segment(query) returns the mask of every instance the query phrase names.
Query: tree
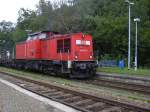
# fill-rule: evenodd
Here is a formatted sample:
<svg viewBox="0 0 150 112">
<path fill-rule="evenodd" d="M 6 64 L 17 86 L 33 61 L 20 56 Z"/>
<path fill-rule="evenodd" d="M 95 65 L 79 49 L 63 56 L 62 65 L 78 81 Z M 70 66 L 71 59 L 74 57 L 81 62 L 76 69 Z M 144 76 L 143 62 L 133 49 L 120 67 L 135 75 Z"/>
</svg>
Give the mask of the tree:
<svg viewBox="0 0 150 112">
<path fill-rule="evenodd" d="M 14 43 L 14 41 L 12 39 L 12 33 L 10 33 L 14 31 L 14 24 L 12 22 L 8 21 L 9 22 L 5 21 L 1 21 L 3 22 L 0 22 L 0 50 L 1 54 L 4 50 L 5 53 L 7 50 L 12 51 L 12 47 Z"/>
<path fill-rule="evenodd" d="M 17 24 L 15 28 L 11 28 L 11 23 L 5 22 L 0 23 L 0 37 L 9 37 L 14 42 L 25 40 L 27 36 L 27 32 L 24 30 L 32 30 L 33 32 L 37 31 L 46 30 L 56 31 L 62 33 L 83 32 L 92 34 L 94 41 L 94 45 L 95 51 L 99 50 L 100 55 L 102 56 L 106 54 L 110 54 L 114 59 L 118 59 L 121 57 L 127 58 L 128 44 L 128 5 L 124 1 L 120 0 L 60 0 L 52 2 L 44 0 L 40 0 L 35 10 L 21 8 L 19 12 L 19 16 Z M 139 51 L 139 59 L 140 65 L 145 66 L 150 66 L 150 58 L 149 60 L 150 54 L 150 37 L 149 39 L 150 31 L 150 0 L 134 0 L 135 4 L 132 8 L 132 15 L 131 20 L 135 17 L 140 17 L 141 21 L 139 27 L 139 47 L 138 45 Z M 134 43 L 135 39 L 134 40 L 135 35 L 134 22 L 132 20 L 131 42 Z M 134 56 L 134 44 L 132 44 L 131 52 L 133 58 Z M 6 36 L 5 32 L 9 32 Z"/>
</svg>

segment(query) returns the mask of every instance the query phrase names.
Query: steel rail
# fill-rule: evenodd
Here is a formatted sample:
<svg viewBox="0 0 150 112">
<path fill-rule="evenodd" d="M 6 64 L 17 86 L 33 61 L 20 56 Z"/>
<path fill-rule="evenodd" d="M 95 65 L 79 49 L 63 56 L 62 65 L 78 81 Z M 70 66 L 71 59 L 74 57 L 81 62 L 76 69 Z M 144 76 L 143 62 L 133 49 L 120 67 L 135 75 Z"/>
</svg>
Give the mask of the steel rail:
<svg viewBox="0 0 150 112">
<path fill-rule="evenodd" d="M 145 77 L 140 77 L 136 76 L 138 77 L 129 76 L 121 75 L 123 76 L 119 75 L 110 75 L 112 74 L 108 75 L 107 75 L 103 73 L 97 73 L 97 76 L 100 77 L 105 77 L 116 78 L 125 79 L 134 80 L 146 82 L 150 82 L 150 78 L 145 78 L 147 77 L 143 78 Z"/>
<path fill-rule="evenodd" d="M 119 89 L 125 90 L 129 91 L 136 92 L 148 95 L 150 95 L 150 88 L 149 90 L 150 86 L 148 85 L 139 84 L 135 83 L 127 82 L 122 82 L 118 80 L 109 79 L 97 77 L 91 80 L 86 80 L 82 81 L 82 82 L 95 85 L 101 86 L 114 88 Z"/>
</svg>

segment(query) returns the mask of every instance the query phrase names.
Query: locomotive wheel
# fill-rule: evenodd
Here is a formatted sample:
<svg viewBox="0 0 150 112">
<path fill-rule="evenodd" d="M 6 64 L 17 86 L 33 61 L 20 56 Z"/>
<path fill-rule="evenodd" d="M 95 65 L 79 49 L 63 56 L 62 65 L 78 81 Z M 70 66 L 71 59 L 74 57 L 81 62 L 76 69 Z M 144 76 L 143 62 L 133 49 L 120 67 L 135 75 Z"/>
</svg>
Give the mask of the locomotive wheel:
<svg viewBox="0 0 150 112">
<path fill-rule="evenodd" d="M 58 76 L 61 74 L 61 67 L 57 65 L 55 65 L 54 68 L 54 73 L 57 77 Z"/>
</svg>

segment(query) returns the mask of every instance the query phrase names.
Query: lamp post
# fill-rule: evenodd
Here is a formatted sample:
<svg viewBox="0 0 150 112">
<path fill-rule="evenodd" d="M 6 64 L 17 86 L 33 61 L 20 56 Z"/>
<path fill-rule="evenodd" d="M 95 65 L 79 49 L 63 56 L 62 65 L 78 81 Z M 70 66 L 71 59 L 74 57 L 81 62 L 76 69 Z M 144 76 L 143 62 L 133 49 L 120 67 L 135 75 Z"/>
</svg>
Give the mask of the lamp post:
<svg viewBox="0 0 150 112">
<path fill-rule="evenodd" d="M 125 0 L 125 2 L 129 4 L 129 21 L 128 34 L 128 69 L 130 69 L 130 62 L 131 58 L 130 60 L 131 54 L 131 5 L 134 5 L 134 3 L 129 1 L 130 0 Z"/>
<path fill-rule="evenodd" d="M 136 25 L 136 30 L 135 43 L 135 71 L 137 71 L 137 63 L 138 51 L 137 41 L 138 31 L 137 26 L 138 28 L 138 22 L 140 22 L 140 18 L 135 18 L 134 21 Z"/>
</svg>

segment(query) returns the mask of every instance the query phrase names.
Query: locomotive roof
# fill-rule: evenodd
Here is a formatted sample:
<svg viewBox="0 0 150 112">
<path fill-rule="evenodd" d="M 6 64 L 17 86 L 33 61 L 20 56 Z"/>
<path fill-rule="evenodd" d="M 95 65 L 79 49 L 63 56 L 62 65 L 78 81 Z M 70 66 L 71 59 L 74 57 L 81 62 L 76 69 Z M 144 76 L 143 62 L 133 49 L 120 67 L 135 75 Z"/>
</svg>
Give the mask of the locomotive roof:
<svg viewBox="0 0 150 112">
<path fill-rule="evenodd" d="M 34 40 L 33 36 L 35 36 L 39 34 L 46 33 L 52 33 L 52 35 L 48 37 L 44 38 L 41 38 L 37 37 L 42 40 L 47 40 L 55 38 L 63 38 L 63 37 L 67 38 L 71 38 L 73 36 L 71 35 L 78 34 L 84 34 L 82 32 L 78 33 L 62 34 L 58 33 L 58 32 L 44 31 L 39 31 L 41 32 L 36 32 L 29 35 L 27 36 L 29 36 L 26 41 L 18 42 L 18 44 L 24 43 L 29 40 Z M 55 34 L 56 34 L 56 35 L 55 36 Z"/>
<path fill-rule="evenodd" d="M 48 33 L 59 34 L 59 32 L 51 31 L 47 30 L 43 30 L 45 31 L 41 31 L 33 33 L 28 34 L 28 36 L 33 36 L 43 33 Z"/>
<path fill-rule="evenodd" d="M 65 38 L 63 37 L 67 38 L 71 38 L 73 36 L 71 35 L 78 34 L 84 34 L 81 32 L 77 33 L 73 33 L 67 34 L 62 34 L 52 35 L 47 38 L 43 38 L 42 40 L 46 40 L 56 38 Z"/>
<path fill-rule="evenodd" d="M 43 38 L 37 37 L 40 39 L 48 39 L 52 38 L 50 39 L 55 38 L 67 37 L 71 37 L 71 35 L 76 34 L 84 34 L 82 32 L 72 33 L 66 34 L 62 34 L 58 32 L 51 31 L 45 30 L 46 31 L 41 31 L 33 33 L 28 34 L 28 36 L 27 40 L 31 40 L 36 36 L 38 36 L 44 34 L 48 34 L 49 36 L 47 38 L 47 36 Z M 51 35 L 49 35 L 49 34 L 50 34 Z"/>
</svg>

